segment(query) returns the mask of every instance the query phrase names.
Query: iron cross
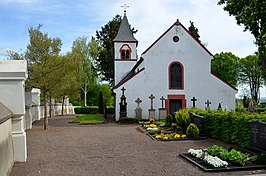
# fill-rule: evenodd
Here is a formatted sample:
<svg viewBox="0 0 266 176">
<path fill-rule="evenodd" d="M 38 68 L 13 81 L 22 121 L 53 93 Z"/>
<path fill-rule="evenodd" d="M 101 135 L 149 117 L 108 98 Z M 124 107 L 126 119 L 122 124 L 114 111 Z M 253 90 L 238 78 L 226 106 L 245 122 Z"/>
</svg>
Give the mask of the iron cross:
<svg viewBox="0 0 266 176">
<path fill-rule="evenodd" d="M 130 7 L 124 3 L 125 4 L 121 6 L 124 10 L 125 13 L 126 11 L 126 9 Z"/>
<path fill-rule="evenodd" d="M 124 96 L 124 93 L 126 89 L 124 87 L 120 90 L 122 90 L 122 96 Z"/>
<path fill-rule="evenodd" d="M 149 97 L 151 100 L 151 109 L 153 109 L 153 99 L 155 98 L 152 93 Z"/>
<path fill-rule="evenodd" d="M 191 100 L 193 103 L 193 107 L 195 107 L 195 104 L 197 100 L 194 96 Z"/>
</svg>

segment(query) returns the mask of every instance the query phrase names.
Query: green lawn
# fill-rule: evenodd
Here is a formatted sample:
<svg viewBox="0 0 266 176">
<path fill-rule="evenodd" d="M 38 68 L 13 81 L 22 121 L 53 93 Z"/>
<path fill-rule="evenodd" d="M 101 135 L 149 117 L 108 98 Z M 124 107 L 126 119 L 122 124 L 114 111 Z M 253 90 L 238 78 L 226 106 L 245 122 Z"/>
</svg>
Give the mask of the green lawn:
<svg viewBox="0 0 266 176">
<path fill-rule="evenodd" d="M 103 121 L 103 114 L 84 114 L 80 115 L 79 117 L 77 117 L 70 122 L 75 123 L 80 123 L 86 121 L 98 121 L 96 122 L 101 121 Z"/>
</svg>

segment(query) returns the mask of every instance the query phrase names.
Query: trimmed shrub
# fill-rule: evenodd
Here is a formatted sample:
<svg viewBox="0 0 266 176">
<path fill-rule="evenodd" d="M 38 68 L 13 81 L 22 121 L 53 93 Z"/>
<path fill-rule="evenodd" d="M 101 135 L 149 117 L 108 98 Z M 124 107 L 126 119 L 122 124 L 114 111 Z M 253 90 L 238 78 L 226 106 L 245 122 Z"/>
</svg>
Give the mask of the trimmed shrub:
<svg viewBox="0 0 266 176">
<path fill-rule="evenodd" d="M 75 107 L 74 110 L 75 114 L 97 114 L 99 111 L 97 107 Z"/>
<path fill-rule="evenodd" d="M 250 146 L 251 138 L 251 122 L 259 120 L 266 121 L 266 114 L 236 112 L 230 111 L 232 112 L 216 111 L 204 111 L 206 112 L 195 110 L 191 110 L 190 108 L 190 112 L 195 112 L 196 114 L 204 116 L 205 130 L 207 133 L 207 135 L 219 140 L 226 141 L 224 142 L 232 143 L 241 147 Z"/>
<path fill-rule="evenodd" d="M 190 116 L 189 112 L 185 109 L 180 109 L 182 110 L 177 111 L 175 115 L 176 121 L 177 121 L 177 125 L 180 126 L 183 132 L 184 133 L 185 133 L 187 128 L 191 122 Z"/>
<path fill-rule="evenodd" d="M 115 114 L 115 108 L 106 108 L 107 115 L 108 114 Z"/>
<path fill-rule="evenodd" d="M 169 114 L 166 116 L 165 123 L 166 126 L 171 126 L 173 121 L 173 119 L 172 115 Z"/>
<path fill-rule="evenodd" d="M 139 118 L 125 118 L 123 119 L 119 119 L 118 123 L 131 123 L 129 124 L 139 123 Z"/>
<path fill-rule="evenodd" d="M 197 126 L 195 124 L 191 123 L 190 124 L 187 128 L 186 131 L 186 135 L 191 138 L 199 138 L 199 130 Z"/>
</svg>

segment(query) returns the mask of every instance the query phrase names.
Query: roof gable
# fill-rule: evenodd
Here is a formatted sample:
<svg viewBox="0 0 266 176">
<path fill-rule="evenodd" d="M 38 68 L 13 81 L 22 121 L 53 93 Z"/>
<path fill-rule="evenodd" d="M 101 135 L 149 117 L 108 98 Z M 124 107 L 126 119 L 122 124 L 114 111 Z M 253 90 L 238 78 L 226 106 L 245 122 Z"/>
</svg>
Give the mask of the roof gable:
<svg viewBox="0 0 266 176">
<path fill-rule="evenodd" d="M 142 53 L 142 55 L 146 53 L 157 43 L 175 26 L 181 26 L 187 34 L 193 38 L 210 56 L 213 56 L 209 50 L 203 45 L 189 32 L 179 21 L 178 19 L 174 24 L 163 33 L 155 42 Z"/>
</svg>

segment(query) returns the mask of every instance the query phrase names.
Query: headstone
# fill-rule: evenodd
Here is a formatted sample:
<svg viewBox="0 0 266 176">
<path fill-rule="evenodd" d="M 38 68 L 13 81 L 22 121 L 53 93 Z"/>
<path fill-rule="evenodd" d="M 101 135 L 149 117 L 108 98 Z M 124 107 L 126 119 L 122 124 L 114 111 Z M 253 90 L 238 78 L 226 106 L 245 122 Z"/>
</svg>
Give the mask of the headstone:
<svg viewBox="0 0 266 176">
<path fill-rule="evenodd" d="M 151 100 L 151 108 L 147 111 L 149 111 L 149 118 L 155 118 L 155 109 L 153 109 L 153 99 L 155 98 L 152 93 L 149 97 Z"/>
<path fill-rule="evenodd" d="M 120 99 L 121 99 L 121 102 L 119 103 L 120 105 L 120 119 L 128 118 L 127 117 L 127 105 L 126 98 L 124 93 L 126 89 L 124 87 L 120 90 L 122 90 L 122 95 Z"/>
<path fill-rule="evenodd" d="M 191 118 L 191 122 L 195 124 L 199 129 L 200 135 L 201 137 L 205 137 L 206 135 L 205 130 L 204 117 L 196 114 L 194 113 L 193 112 L 190 116 Z"/>
<path fill-rule="evenodd" d="M 258 122 L 255 122 L 251 123 L 251 141 L 252 147 L 260 150 L 264 150 L 265 152 L 266 148 L 266 123 L 260 122 L 256 121 Z"/>
<path fill-rule="evenodd" d="M 197 100 L 194 96 L 191 100 L 193 104 L 193 107 L 196 107 L 196 102 Z"/>
<path fill-rule="evenodd" d="M 212 103 L 208 100 L 204 103 L 206 104 L 206 109 L 205 107 L 206 110 L 211 108 L 208 106 Z"/>
<path fill-rule="evenodd" d="M 136 118 L 142 118 L 142 109 L 140 107 L 140 103 L 143 101 L 139 98 L 136 98 L 138 99 L 134 101 L 137 103 L 137 106 L 135 110 L 136 114 Z"/>
<path fill-rule="evenodd" d="M 159 120 L 164 119 L 166 119 L 167 113 L 166 107 L 165 109 L 164 106 L 164 101 L 166 100 L 163 96 L 159 99 L 162 101 L 162 106 L 163 107 L 159 108 Z"/>
</svg>

